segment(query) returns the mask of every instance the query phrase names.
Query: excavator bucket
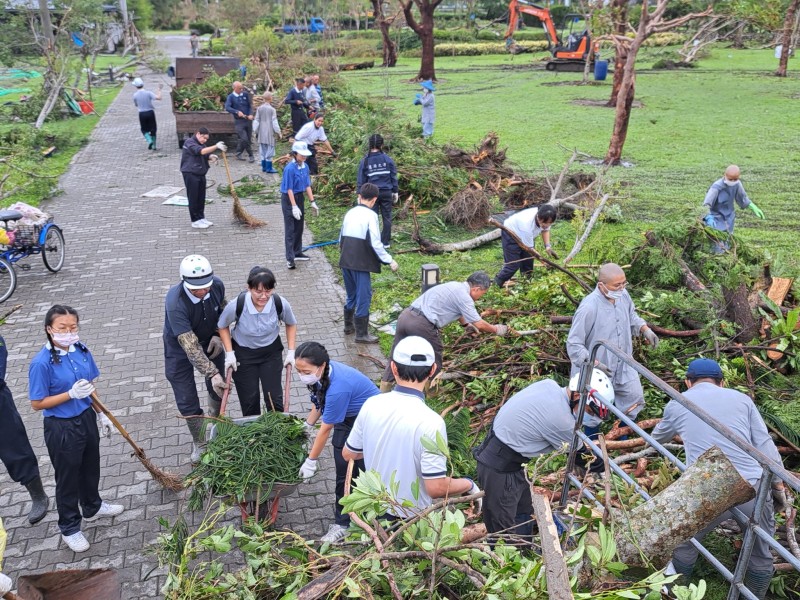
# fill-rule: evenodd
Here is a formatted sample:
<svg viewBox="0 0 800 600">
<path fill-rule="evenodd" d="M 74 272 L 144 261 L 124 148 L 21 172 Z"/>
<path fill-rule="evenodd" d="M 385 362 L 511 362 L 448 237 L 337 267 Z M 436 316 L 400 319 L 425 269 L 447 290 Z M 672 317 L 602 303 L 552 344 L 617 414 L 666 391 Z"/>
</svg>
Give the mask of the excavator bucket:
<svg viewBox="0 0 800 600">
<path fill-rule="evenodd" d="M 62 570 L 33 575 L 26 575 L 18 578 L 18 599 L 23 600 L 121 600 L 121 588 L 117 574 L 114 569 L 77 569 L 75 570 Z"/>
</svg>

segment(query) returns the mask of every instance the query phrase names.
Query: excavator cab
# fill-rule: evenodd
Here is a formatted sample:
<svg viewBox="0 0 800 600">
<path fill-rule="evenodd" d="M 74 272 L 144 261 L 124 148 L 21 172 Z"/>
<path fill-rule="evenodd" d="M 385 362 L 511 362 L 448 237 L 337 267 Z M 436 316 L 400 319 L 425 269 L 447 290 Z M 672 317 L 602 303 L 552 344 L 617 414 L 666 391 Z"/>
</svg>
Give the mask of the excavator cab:
<svg viewBox="0 0 800 600">
<path fill-rule="evenodd" d="M 593 54 L 591 50 L 591 42 L 589 30 L 584 27 L 584 16 L 576 14 L 568 14 L 565 18 L 559 38 L 560 43 L 553 48 L 553 60 L 546 65 L 547 69 L 552 71 L 559 70 L 582 70 L 586 60 L 593 60 Z"/>
</svg>

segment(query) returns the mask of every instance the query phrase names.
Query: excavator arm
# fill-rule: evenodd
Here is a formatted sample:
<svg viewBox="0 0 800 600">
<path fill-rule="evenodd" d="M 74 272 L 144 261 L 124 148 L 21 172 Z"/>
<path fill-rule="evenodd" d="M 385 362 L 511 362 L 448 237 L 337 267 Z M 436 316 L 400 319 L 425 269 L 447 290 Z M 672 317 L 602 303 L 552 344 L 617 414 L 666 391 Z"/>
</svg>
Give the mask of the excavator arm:
<svg viewBox="0 0 800 600">
<path fill-rule="evenodd" d="M 549 10 L 543 7 L 529 3 L 524 0 L 511 0 L 509 7 L 509 21 L 507 30 L 504 38 L 507 42 L 512 39 L 522 14 L 528 14 L 534 16 L 540 20 L 542 24 L 549 42 L 551 50 L 561 45 L 556 29 Z"/>
</svg>

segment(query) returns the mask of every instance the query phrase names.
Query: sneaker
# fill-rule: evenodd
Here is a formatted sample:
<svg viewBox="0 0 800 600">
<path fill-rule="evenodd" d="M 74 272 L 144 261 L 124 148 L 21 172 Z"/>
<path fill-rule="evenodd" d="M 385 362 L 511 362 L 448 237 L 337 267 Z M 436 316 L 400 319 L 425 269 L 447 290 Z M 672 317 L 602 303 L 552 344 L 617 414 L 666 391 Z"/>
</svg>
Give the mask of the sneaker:
<svg viewBox="0 0 800 600">
<path fill-rule="evenodd" d="M 253 155 L 249 155 L 248 160 L 249 163 L 254 163 L 255 161 L 254 157 Z"/>
<path fill-rule="evenodd" d="M 204 218 L 200 220 L 202 222 L 209 226 L 212 226 L 213 224 L 214 223 Z"/>
<path fill-rule="evenodd" d="M 206 222 L 203 220 L 198 220 L 191 223 L 192 228 L 196 228 L 203 229 L 210 227 L 210 224 Z"/>
<path fill-rule="evenodd" d="M 287 262 L 287 269 L 292 270 L 296 269 L 295 263 L 293 262 Z"/>
<path fill-rule="evenodd" d="M 349 528 L 341 525 L 335 524 L 330 525 L 327 533 L 318 540 L 323 543 L 337 543 L 347 537 Z"/>
<path fill-rule="evenodd" d="M 235 155 L 238 160 L 243 161 L 245 160 L 241 153 L 238 153 Z"/>
<path fill-rule="evenodd" d="M 79 531 L 68 536 L 62 534 L 61 538 L 73 552 L 80 553 L 87 551 L 90 547 L 89 543 L 82 532 Z"/>
<path fill-rule="evenodd" d="M 302 253 L 299 253 L 295 255 L 295 261 L 308 261 L 312 258 Z"/>
<path fill-rule="evenodd" d="M 100 509 L 93 516 L 89 517 L 84 516 L 83 521 L 91 522 L 101 518 L 108 518 L 116 516 L 120 514 L 124 511 L 124 505 L 112 504 L 102 501 Z"/>
</svg>

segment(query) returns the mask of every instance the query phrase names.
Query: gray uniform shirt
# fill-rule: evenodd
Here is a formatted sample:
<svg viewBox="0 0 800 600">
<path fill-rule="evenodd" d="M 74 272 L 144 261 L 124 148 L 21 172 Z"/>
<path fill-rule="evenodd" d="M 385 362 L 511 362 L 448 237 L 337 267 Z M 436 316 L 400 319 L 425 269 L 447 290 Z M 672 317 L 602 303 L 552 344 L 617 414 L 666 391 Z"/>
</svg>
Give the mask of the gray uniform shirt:
<svg viewBox="0 0 800 600">
<path fill-rule="evenodd" d="M 232 339 L 241 346 L 253 349 L 263 348 L 273 343 L 280 334 L 280 324 L 274 302 L 274 298 L 272 296 L 260 313 L 253 304 L 251 294 L 246 292 L 244 305 L 241 316 L 236 320 L 236 300 L 227 303 L 220 316 L 218 322 L 218 328 L 228 327 L 236 321 L 236 325 L 231 333 Z M 288 300 L 282 296 L 282 302 L 283 320 L 286 325 L 296 325 L 296 319 Z"/>
<path fill-rule="evenodd" d="M 672 400 L 665 407 L 663 418 L 651 434 L 659 442 L 669 441 L 676 435 L 680 436 L 685 446 L 687 464 L 691 465 L 707 450 L 713 446 L 718 446 L 743 478 L 753 485 L 762 477 L 762 471 L 759 463 L 676 401 Z M 764 454 L 777 462 L 782 463 L 780 455 L 768 432 L 767 428 L 753 401 L 743 393 L 706 382 L 696 384 L 684 393 L 685 397 L 709 413 Z"/>
<path fill-rule="evenodd" d="M 421 121 L 423 123 L 434 123 L 435 119 L 435 98 L 433 93 L 429 91 L 425 91 L 421 97 L 420 100 L 422 108 Z"/>
<path fill-rule="evenodd" d="M 462 317 L 470 324 L 482 320 L 475 307 L 474 301 L 469 293 L 470 287 L 467 282 L 448 282 L 429 289 L 412 303 L 411 307 L 420 310 L 426 318 L 438 328 L 442 328 L 456 320 Z"/>
<path fill-rule="evenodd" d="M 499 410 L 492 427 L 495 434 L 506 445 L 528 458 L 537 456 L 558 449 L 571 442 L 575 426 L 576 420 L 570 407 L 566 390 L 551 379 L 545 379 L 528 386 L 511 397 Z"/>
<path fill-rule="evenodd" d="M 258 143 L 271 146 L 275 146 L 276 135 L 281 133 L 275 110 L 270 104 L 265 102 L 257 109 L 254 124 L 254 130 L 256 130 Z"/>
<path fill-rule="evenodd" d="M 156 100 L 156 93 L 147 90 L 141 89 L 133 94 L 133 101 L 139 112 L 144 112 L 154 110 L 153 100 Z"/>
<path fill-rule="evenodd" d="M 571 375 L 578 373 L 582 364 L 588 359 L 591 346 L 596 340 L 604 339 L 616 345 L 627 354 L 632 354 L 632 335 L 638 335 L 645 322 L 636 312 L 630 295 L 625 291 L 622 298 L 613 303 L 602 294 L 597 287 L 582 300 L 574 316 L 567 340 L 567 351 L 572 363 Z M 615 386 L 639 378 L 634 369 L 620 362 L 616 357 L 601 346 L 596 355 L 597 360 L 607 365 L 613 374 L 612 382 Z"/>
<path fill-rule="evenodd" d="M 745 191 L 741 181 L 737 181 L 736 185 L 730 186 L 726 185 L 723 177 L 712 184 L 705 197 L 704 204 L 709 207 L 709 212 L 714 220 L 714 228 L 721 231 L 733 232 L 735 221 L 735 208 L 734 203 L 738 204 L 740 208 L 746 208 L 751 202 Z"/>
</svg>

